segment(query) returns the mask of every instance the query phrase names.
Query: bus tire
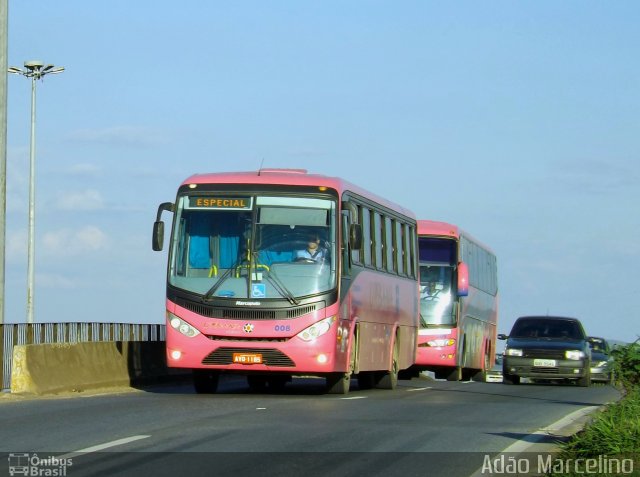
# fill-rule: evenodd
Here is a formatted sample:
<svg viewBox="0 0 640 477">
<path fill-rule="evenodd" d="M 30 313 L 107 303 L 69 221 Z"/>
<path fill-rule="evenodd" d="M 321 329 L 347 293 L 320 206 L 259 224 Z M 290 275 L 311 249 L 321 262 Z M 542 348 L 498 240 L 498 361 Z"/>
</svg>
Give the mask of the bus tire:
<svg viewBox="0 0 640 477">
<path fill-rule="evenodd" d="M 216 392 L 218 387 L 219 379 L 219 372 L 203 369 L 193 369 L 193 376 L 194 388 L 197 394 L 212 394 Z"/>
<path fill-rule="evenodd" d="M 477 370 L 472 376 L 472 380 L 478 382 L 486 382 L 487 371 L 491 368 L 491 363 L 490 354 L 488 348 L 487 348 L 484 355 L 483 364 L 483 369 Z"/>
<path fill-rule="evenodd" d="M 327 393 L 332 394 L 346 394 L 349 392 L 351 377 L 356 367 L 356 356 L 357 352 L 356 348 L 358 345 L 357 336 L 354 332 L 354 337 L 351 344 L 349 354 L 349 368 L 347 372 L 329 373 L 326 378 L 326 385 Z"/>
<path fill-rule="evenodd" d="M 384 372 L 376 373 L 374 379 L 376 388 L 381 389 L 387 389 L 394 390 L 397 386 L 399 370 L 399 349 L 398 340 L 395 339 L 392 355 L 391 370 Z"/>
<path fill-rule="evenodd" d="M 459 365 L 453 368 L 453 369 L 446 377 L 447 381 L 460 381 L 462 378 L 462 369 Z"/>
<path fill-rule="evenodd" d="M 326 383 L 327 393 L 332 394 L 346 394 L 349 392 L 351 377 L 351 373 L 330 373 L 326 378 Z"/>
</svg>

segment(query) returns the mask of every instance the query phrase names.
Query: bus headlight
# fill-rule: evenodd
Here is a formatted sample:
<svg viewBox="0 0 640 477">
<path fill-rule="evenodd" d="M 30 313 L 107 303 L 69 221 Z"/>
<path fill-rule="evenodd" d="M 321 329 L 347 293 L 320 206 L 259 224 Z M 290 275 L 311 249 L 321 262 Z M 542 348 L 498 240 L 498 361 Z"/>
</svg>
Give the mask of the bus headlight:
<svg viewBox="0 0 640 477">
<path fill-rule="evenodd" d="M 191 325 L 185 321 L 170 313 L 167 313 L 167 316 L 170 326 L 175 329 L 182 334 L 188 337 L 194 337 L 200 334 L 198 330 Z"/>
<path fill-rule="evenodd" d="M 451 346 L 455 343 L 455 339 L 434 339 L 436 340 L 431 340 L 426 343 L 431 347 L 440 347 Z"/>
<path fill-rule="evenodd" d="M 578 350 L 567 350 L 565 353 L 565 358 L 568 360 L 579 360 L 584 358 L 586 354 L 582 351 Z"/>
<path fill-rule="evenodd" d="M 510 348 L 505 350 L 505 355 L 510 356 L 522 357 L 523 355 L 523 350 L 521 349 L 514 348 Z"/>
<path fill-rule="evenodd" d="M 308 342 L 316 339 L 328 332 L 331 327 L 331 324 L 336 320 L 336 316 L 331 316 L 320 321 L 300 332 L 297 336 L 304 341 Z"/>
</svg>

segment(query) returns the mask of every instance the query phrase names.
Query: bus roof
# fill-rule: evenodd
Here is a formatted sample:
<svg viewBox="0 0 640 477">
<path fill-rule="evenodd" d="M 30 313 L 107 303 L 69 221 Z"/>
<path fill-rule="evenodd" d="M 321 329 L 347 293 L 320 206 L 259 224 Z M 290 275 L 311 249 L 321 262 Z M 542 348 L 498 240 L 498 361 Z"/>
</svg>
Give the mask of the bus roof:
<svg viewBox="0 0 640 477">
<path fill-rule="evenodd" d="M 448 223 L 439 221 L 423 220 L 418 220 L 418 235 L 425 235 L 446 236 L 458 239 L 462 231 L 458 226 Z"/>
<path fill-rule="evenodd" d="M 337 190 L 341 196 L 344 191 L 351 191 L 361 196 L 369 199 L 414 219 L 416 214 L 402 206 L 379 196 L 343 179 L 319 174 L 310 174 L 304 169 L 279 169 L 269 168 L 256 171 L 224 172 L 195 174 L 184 180 L 182 185 L 195 184 L 210 184 L 214 183 L 225 184 L 266 184 L 312 186 L 323 186 Z"/>
<path fill-rule="evenodd" d="M 464 236 L 483 248 L 493 253 L 492 249 L 481 242 L 456 225 L 445 222 L 428 220 L 418 220 L 418 236 L 422 236 L 427 235 L 439 237 L 450 237 L 454 239 L 459 240 L 461 236 Z"/>
</svg>

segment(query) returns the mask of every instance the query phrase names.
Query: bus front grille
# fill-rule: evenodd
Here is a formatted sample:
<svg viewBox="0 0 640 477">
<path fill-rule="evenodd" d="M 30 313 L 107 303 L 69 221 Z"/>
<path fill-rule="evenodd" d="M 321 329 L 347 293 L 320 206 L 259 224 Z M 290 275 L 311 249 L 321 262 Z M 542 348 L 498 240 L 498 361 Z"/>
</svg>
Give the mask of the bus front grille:
<svg viewBox="0 0 640 477">
<path fill-rule="evenodd" d="M 202 364 L 209 365 L 227 365 L 233 363 L 233 353 L 252 354 L 260 354 L 264 365 L 278 367 L 294 367 L 295 363 L 286 355 L 277 349 L 267 348 L 218 348 L 205 357 L 202 361 Z"/>
<path fill-rule="evenodd" d="M 176 304 L 190 311 L 209 318 L 215 318 L 235 320 L 276 320 L 291 319 L 314 312 L 318 307 L 318 303 L 293 308 L 273 309 L 253 309 L 237 307 L 223 308 L 225 307 L 216 307 L 200 303 L 196 303 L 182 299 L 176 299 Z"/>
</svg>

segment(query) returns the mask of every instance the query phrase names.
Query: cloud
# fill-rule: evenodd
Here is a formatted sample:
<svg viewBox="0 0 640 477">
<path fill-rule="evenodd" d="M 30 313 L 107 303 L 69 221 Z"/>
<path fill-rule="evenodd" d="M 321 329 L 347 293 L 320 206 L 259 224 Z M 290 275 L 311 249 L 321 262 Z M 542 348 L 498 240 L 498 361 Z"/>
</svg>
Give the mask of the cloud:
<svg viewBox="0 0 640 477">
<path fill-rule="evenodd" d="M 73 141 L 89 143 L 96 143 L 114 146 L 139 147 L 160 146 L 167 144 L 167 137 L 164 133 L 145 128 L 122 126 L 98 129 L 84 129 L 75 131 L 69 135 L 69 139 Z"/>
<path fill-rule="evenodd" d="M 97 210 L 104 209 L 105 207 L 104 201 L 99 191 L 92 189 L 87 189 L 83 191 L 77 191 L 65 194 L 58 199 L 57 204 L 58 208 L 65 210 L 83 211 L 90 210 Z"/>
<path fill-rule="evenodd" d="M 107 235 L 96 226 L 86 226 L 79 229 L 69 229 L 67 228 L 45 233 L 42 239 L 43 252 L 50 255 L 61 256 L 76 256 L 108 249 L 110 241 Z"/>
</svg>

